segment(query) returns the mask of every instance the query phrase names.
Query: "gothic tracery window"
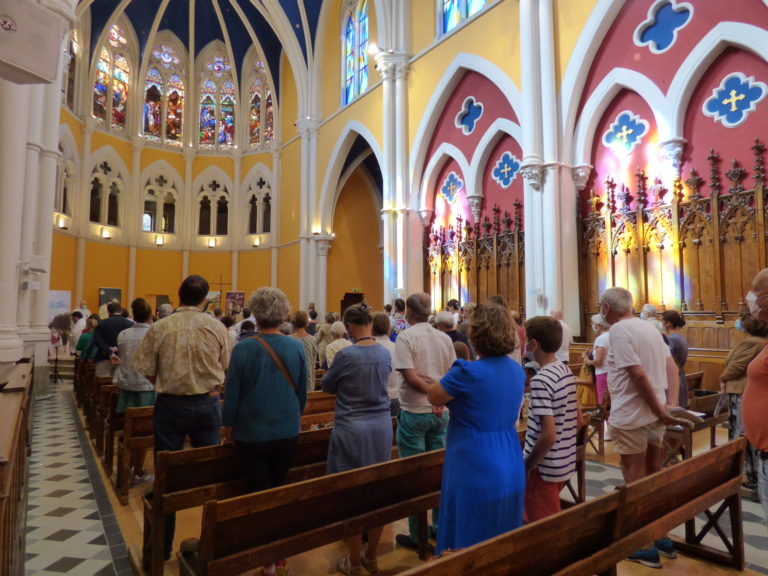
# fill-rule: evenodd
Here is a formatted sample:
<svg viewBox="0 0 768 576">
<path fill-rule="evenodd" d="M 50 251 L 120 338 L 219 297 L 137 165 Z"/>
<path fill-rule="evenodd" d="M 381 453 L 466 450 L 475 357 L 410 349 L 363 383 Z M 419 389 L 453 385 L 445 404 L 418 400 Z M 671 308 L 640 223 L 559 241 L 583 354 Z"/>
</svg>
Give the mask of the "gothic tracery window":
<svg viewBox="0 0 768 576">
<path fill-rule="evenodd" d="M 268 78 L 263 62 L 258 60 L 254 68 L 253 77 L 249 91 L 249 116 L 248 135 L 250 148 L 258 148 L 272 142 L 274 138 L 274 115 L 272 93 Z"/>
<path fill-rule="evenodd" d="M 142 232 L 159 232 L 169 234 L 175 234 L 176 198 L 177 192 L 174 184 L 162 174 L 150 179 L 146 182 L 144 194 L 144 205 L 142 219 Z"/>
<path fill-rule="evenodd" d="M 198 219 L 197 234 L 203 236 L 207 235 L 224 236 L 228 235 L 229 207 L 229 195 L 226 186 L 222 186 L 217 180 L 213 179 L 201 188 L 198 198 Z"/>
<path fill-rule="evenodd" d="M 368 14 L 368 0 L 359 0 L 349 12 L 344 22 L 344 31 L 343 50 L 344 60 L 343 64 L 344 78 L 343 100 L 346 105 L 366 91 L 368 86 L 368 57 L 369 37 Z"/>
<path fill-rule="evenodd" d="M 249 185 L 248 191 L 246 195 L 247 201 L 247 213 L 246 230 L 249 235 L 269 234 L 271 230 L 271 198 L 269 185 L 263 177 L 259 177 L 257 181 Z"/>
<path fill-rule="evenodd" d="M 76 78 L 78 59 L 80 48 L 77 29 L 73 29 L 69 39 L 67 52 L 65 60 L 63 90 L 65 103 L 70 109 L 74 110 L 75 98 Z"/>
<path fill-rule="evenodd" d="M 92 115 L 110 125 L 110 129 L 120 132 L 125 132 L 131 76 L 131 68 L 129 62 L 129 47 L 125 32 L 115 23 L 110 30 L 107 42 L 102 46 L 96 66 L 96 76 L 94 81 Z"/>
<path fill-rule="evenodd" d="M 121 174 L 114 175 L 113 170 L 109 163 L 105 161 L 97 166 L 92 172 L 90 186 L 89 221 L 115 227 L 121 226 L 121 208 L 124 186 Z"/>
<path fill-rule="evenodd" d="M 441 34 L 447 33 L 458 27 L 460 23 L 472 17 L 479 12 L 485 7 L 487 0 L 438 0 L 439 5 L 440 23 L 440 30 Z"/>
<path fill-rule="evenodd" d="M 236 114 L 236 91 L 231 72 L 231 66 L 228 58 L 219 55 L 209 58 L 201 73 L 199 109 L 199 125 L 198 146 L 202 149 L 230 149 L 235 147 Z"/>
<path fill-rule="evenodd" d="M 185 102 L 184 68 L 182 60 L 171 46 L 161 43 L 151 52 L 150 67 L 145 78 L 144 93 L 143 124 L 143 134 L 147 139 L 176 147 L 181 147 L 183 142 L 183 113 Z"/>
</svg>

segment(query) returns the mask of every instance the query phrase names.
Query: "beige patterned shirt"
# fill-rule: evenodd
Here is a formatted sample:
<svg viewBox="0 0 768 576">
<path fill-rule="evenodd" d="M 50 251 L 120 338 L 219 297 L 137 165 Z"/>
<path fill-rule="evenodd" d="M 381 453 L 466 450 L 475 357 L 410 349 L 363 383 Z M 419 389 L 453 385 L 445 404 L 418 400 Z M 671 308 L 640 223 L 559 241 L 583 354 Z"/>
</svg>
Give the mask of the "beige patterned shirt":
<svg viewBox="0 0 768 576">
<path fill-rule="evenodd" d="M 131 369 L 148 376 L 155 376 L 155 390 L 159 393 L 178 395 L 192 395 L 206 393 L 223 384 L 231 350 L 226 329 L 220 321 L 192 306 L 181 306 L 171 315 L 153 324 L 142 340 L 131 362 Z"/>
</svg>

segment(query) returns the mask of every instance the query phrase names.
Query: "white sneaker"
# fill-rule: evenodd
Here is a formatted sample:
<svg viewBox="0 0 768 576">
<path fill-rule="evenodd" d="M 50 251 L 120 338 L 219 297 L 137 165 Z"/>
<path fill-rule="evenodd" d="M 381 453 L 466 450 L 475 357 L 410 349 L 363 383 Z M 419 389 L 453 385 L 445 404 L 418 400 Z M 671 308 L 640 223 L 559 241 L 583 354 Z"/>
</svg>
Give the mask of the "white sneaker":
<svg viewBox="0 0 768 576">
<path fill-rule="evenodd" d="M 143 470 L 142 473 L 138 475 L 135 475 L 131 478 L 130 485 L 131 488 L 139 486 L 154 480 L 154 475 L 149 473 Z"/>
</svg>

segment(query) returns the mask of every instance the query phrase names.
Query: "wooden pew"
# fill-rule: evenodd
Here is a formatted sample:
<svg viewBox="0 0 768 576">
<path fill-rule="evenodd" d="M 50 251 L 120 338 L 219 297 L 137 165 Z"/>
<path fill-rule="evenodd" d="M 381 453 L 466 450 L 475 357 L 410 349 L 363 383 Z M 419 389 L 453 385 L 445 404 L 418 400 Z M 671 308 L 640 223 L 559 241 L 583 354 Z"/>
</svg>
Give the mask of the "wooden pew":
<svg viewBox="0 0 768 576">
<path fill-rule="evenodd" d="M 309 415 L 335 411 L 336 396 L 322 392 L 310 392 L 308 395 L 307 402 L 304 410 L 303 415 Z"/>
<path fill-rule="evenodd" d="M 316 427 L 322 428 L 323 427 L 332 427 L 333 423 L 335 420 L 335 411 L 330 411 L 328 412 L 323 412 L 312 414 L 306 414 L 301 417 L 300 429 L 302 432 L 311 430 Z"/>
<path fill-rule="evenodd" d="M 414 514 L 421 515 L 420 555 L 426 558 L 426 512 L 439 504 L 440 488 L 444 456 L 444 449 L 418 455 L 225 500 L 213 500 L 206 502 L 203 508 L 201 537 L 197 546 L 184 545 L 178 555 L 181 576 L 212 575 L 222 576 L 240 574 L 280 558 L 285 558 Z"/>
<path fill-rule="evenodd" d="M 95 416 L 92 428 L 96 452 L 103 459 L 105 447 L 105 435 L 112 405 L 116 405 L 119 388 L 113 384 L 103 384 L 99 387 L 95 411 Z M 111 469 L 109 473 L 111 476 Z"/>
<path fill-rule="evenodd" d="M 125 418 L 123 413 L 116 413 L 119 392 L 110 399 L 105 427 L 105 443 L 103 459 L 108 476 L 111 478 L 114 470 L 114 459 L 115 443 L 118 432 L 123 431 Z"/>
<path fill-rule="evenodd" d="M 670 530 L 704 512 L 709 520 L 700 533 L 686 531 L 686 542 L 675 542 L 680 551 L 743 570 L 745 562 L 739 491 L 745 441 L 739 439 L 626 486 L 619 487 L 616 491 L 468 548 L 447 555 L 406 572 L 401 576 L 493 576 L 500 575 L 541 576 L 586 576 L 596 574 L 615 574 L 616 564 L 644 545 L 663 536 Z M 715 529 L 729 552 L 721 552 L 700 543 L 725 510 L 729 511 L 732 542 L 718 525 Z M 708 509 L 720 503 L 714 514 Z"/>
<path fill-rule="evenodd" d="M 172 452 L 164 451 L 157 454 L 155 465 L 155 479 L 152 492 L 143 497 L 144 516 L 143 543 L 141 564 L 152 576 L 162 576 L 163 566 L 164 515 L 203 505 L 208 500 L 223 499 L 245 494 L 247 489 L 235 456 L 234 445 L 230 443 L 215 446 Z M 286 484 L 317 478 L 325 474 L 329 442 L 332 428 L 300 433 L 293 466 L 288 473 Z M 393 444 L 398 420 L 393 418 Z M 397 457 L 396 449 L 393 445 L 393 457 Z M 137 567 L 138 563 L 132 556 L 132 561 Z"/>
<path fill-rule="evenodd" d="M 87 426 L 89 430 L 89 434 L 91 439 L 95 445 L 98 432 L 97 418 L 100 395 L 100 387 L 107 385 L 112 385 L 112 377 L 94 377 L 90 379 L 88 388 L 86 390 L 86 394 L 84 410 Z"/>
<path fill-rule="evenodd" d="M 127 505 L 129 500 L 130 481 L 131 477 L 130 462 L 132 450 L 139 449 L 154 449 L 154 437 L 152 419 L 154 407 L 132 407 L 126 409 L 123 434 L 118 446 L 117 472 L 115 480 L 115 488 L 118 499 L 122 505 Z"/>
</svg>

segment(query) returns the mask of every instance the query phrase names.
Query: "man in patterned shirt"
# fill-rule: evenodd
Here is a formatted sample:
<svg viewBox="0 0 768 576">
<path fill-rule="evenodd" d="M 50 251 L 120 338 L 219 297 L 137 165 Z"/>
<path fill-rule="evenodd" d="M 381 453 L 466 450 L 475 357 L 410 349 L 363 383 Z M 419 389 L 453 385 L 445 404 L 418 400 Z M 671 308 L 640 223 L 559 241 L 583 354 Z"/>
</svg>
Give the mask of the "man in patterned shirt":
<svg viewBox="0 0 768 576">
<path fill-rule="evenodd" d="M 187 434 L 194 448 L 219 444 L 221 420 L 219 391 L 224 381 L 230 354 L 229 336 L 223 324 L 212 316 L 201 312 L 209 290 L 208 282 L 200 276 L 188 276 L 179 287 L 180 305 L 173 314 L 153 324 L 140 343 L 129 368 L 145 375 L 154 384 L 157 395 L 153 417 L 155 453 L 164 450 L 182 450 Z M 170 558 L 175 525 L 174 514 L 166 517 L 165 558 Z"/>
</svg>

